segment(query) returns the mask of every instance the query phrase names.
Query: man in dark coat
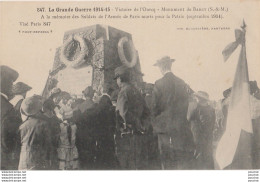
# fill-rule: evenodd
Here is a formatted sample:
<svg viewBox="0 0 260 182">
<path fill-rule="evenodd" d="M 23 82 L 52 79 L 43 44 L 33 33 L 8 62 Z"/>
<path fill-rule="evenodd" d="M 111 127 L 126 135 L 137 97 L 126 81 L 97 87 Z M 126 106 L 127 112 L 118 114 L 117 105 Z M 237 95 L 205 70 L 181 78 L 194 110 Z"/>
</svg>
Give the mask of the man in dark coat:
<svg viewBox="0 0 260 182">
<path fill-rule="evenodd" d="M 197 98 L 197 100 L 194 105 L 193 109 L 189 109 L 189 112 L 187 116 L 188 119 L 191 123 L 191 129 L 193 136 L 195 144 L 195 148 L 196 148 L 194 155 L 195 160 L 194 161 L 194 168 L 197 169 L 214 169 L 213 154 L 213 132 L 215 121 L 215 111 L 209 104 L 209 97 L 207 93 L 203 91 L 199 91 L 193 95 Z M 189 104 L 193 104 L 192 102 Z"/>
<path fill-rule="evenodd" d="M 147 105 L 150 110 L 152 109 L 152 94 L 154 86 L 154 84 L 150 83 L 146 83 L 145 88 L 145 100 Z"/>
<path fill-rule="evenodd" d="M 58 169 L 58 165 L 59 163 L 57 150 L 58 148 L 60 133 L 60 124 L 61 120 L 56 116 L 54 110 L 56 106 L 52 99 L 49 98 L 45 100 L 43 104 L 43 112 L 46 117 L 47 117 L 48 125 L 48 130 L 50 131 L 50 135 L 51 143 L 49 152 L 48 156 L 50 169 L 56 170 Z"/>
<path fill-rule="evenodd" d="M 188 161 L 190 158 L 190 154 L 193 149 L 193 145 L 192 136 L 189 125 L 186 118 L 190 88 L 185 82 L 176 76 L 171 72 L 171 65 L 174 60 L 167 56 L 157 61 L 157 63 L 153 66 L 158 66 L 160 70 L 163 75 L 163 77 L 155 82 L 152 98 L 152 111 L 153 121 L 152 123 L 154 132 L 158 135 L 158 140 L 160 155 L 162 169 L 188 169 Z"/>
<path fill-rule="evenodd" d="M 50 149 L 51 143 L 50 136 L 50 128 L 49 130 L 48 125 L 47 117 L 42 114 L 41 111 L 43 104 L 42 97 L 37 95 L 33 96 L 25 99 L 22 103 L 21 107 L 21 111 L 23 122 L 19 128 L 19 131 L 21 139 L 21 149 L 19 165 L 18 170 L 40 170 L 49 169 L 48 153 Z"/>
<path fill-rule="evenodd" d="M 1 100 L 1 169 L 4 170 L 13 170 L 17 169 L 18 165 L 18 160 L 20 160 L 16 157 L 19 152 L 19 149 L 17 143 L 19 138 L 17 134 L 18 129 L 20 122 L 19 118 L 16 117 L 15 111 L 12 105 L 8 100 L 11 93 L 12 86 L 14 81 L 18 78 L 19 74 L 14 70 L 9 67 L 2 65 L 0 68 L 1 77 L 0 78 L 1 86 L 0 84 Z"/>
<path fill-rule="evenodd" d="M 83 113 L 87 110 L 93 107 L 94 104 L 93 99 L 95 91 L 93 90 L 92 86 L 88 86 L 87 88 L 86 86 L 86 89 L 82 91 L 83 94 L 85 98 L 85 101 L 80 104 L 79 107 L 78 107 L 81 112 L 82 113 Z"/>
<path fill-rule="evenodd" d="M 76 144 L 78 149 L 79 155 L 79 160 L 81 169 L 85 170 L 86 169 L 94 169 L 97 167 L 95 166 L 96 160 L 96 133 L 95 129 L 97 112 L 96 109 L 97 105 L 93 102 L 94 91 L 92 87 L 88 86 L 82 93 L 83 93 L 85 97 L 85 101 L 81 103 L 78 107 L 81 113 L 80 114 L 76 121 L 78 130 L 77 131 L 77 142 Z"/>
<path fill-rule="evenodd" d="M 115 143 L 114 139 L 115 129 L 116 124 L 115 123 L 115 111 L 109 96 L 105 95 L 104 94 L 101 98 L 97 107 L 97 118 L 95 128 L 96 128 L 97 150 L 97 154 L 96 158 L 97 162 L 97 168 L 100 169 L 114 169 L 118 166 L 116 166 L 115 149 Z"/>
<path fill-rule="evenodd" d="M 124 66 L 121 66 L 115 69 L 115 78 L 120 89 L 118 96 L 116 108 L 117 118 L 116 126 L 117 128 L 116 142 L 117 146 L 117 156 L 119 164 L 122 169 L 143 169 L 146 164 L 146 157 L 142 156 L 143 147 L 147 147 L 143 143 L 144 136 L 147 131 L 145 120 L 147 108 L 145 101 L 140 92 L 140 91 L 131 84 L 130 83 L 130 69 Z"/>
<path fill-rule="evenodd" d="M 260 119 L 259 112 L 260 106 L 259 108 L 260 98 L 260 89 L 259 89 L 256 81 L 250 81 L 250 90 L 251 94 L 254 99 L 250 99 L 258 103 L 259 104 L 252 104 L 251 106 L 257 114 L 256 116 L 252 117 L 253 137 L 253 168 L 256 169 L 260 169 Z M 255 106 L 255 110 L 254 108 Z"/>
<path fill-rule="evenodd" d="M 152 125 L 149 130 L 147 138 L 148 142 L 148 158 L 149 168 L 147 169 L 160 169 L 159 151 L 158 146 L 158 135 L 153 133 L 153 130 Z M 145 98 L 146 104 L 149 109 L 151 115 L 152 104 L 152 94 L 154 86 L 154 84 L 150 83 L 146 83 L 145 86 L 144 90 L 145 94 Z M 150 114 L 149 120 L 151 121 L 152 119 Z"/>
</svg>

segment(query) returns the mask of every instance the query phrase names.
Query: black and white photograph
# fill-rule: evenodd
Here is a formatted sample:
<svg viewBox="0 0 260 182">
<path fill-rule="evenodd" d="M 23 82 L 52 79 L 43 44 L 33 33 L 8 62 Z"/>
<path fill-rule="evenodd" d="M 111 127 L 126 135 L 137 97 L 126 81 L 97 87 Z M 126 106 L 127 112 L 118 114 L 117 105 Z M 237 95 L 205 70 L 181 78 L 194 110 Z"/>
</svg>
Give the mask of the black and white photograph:
<svg viewBox="0 0 260 182">
<path fill-rule="evenodd" d="M 225 2 L 209 1 L 161 1 L 123 1 L 103 2 L 95 1 L 77 2 L 70 1 L 58 2 L 52 1 L 0 2 L 1 16 L 0 25 L 1 123 L 1 162 L 2 180 L 8 181 L 4 171 L 28 172 L 33 171 L 119 171 L 174 171 L 178 170 L 193 171 L 227 171 L 246 170 L 245 181 L 259 182 L 260 156 L 260 21 L 260 1 L 242 1 L 230 0 Z M 20 182 L 23 178 L 16 178 Z"/>
</svg>

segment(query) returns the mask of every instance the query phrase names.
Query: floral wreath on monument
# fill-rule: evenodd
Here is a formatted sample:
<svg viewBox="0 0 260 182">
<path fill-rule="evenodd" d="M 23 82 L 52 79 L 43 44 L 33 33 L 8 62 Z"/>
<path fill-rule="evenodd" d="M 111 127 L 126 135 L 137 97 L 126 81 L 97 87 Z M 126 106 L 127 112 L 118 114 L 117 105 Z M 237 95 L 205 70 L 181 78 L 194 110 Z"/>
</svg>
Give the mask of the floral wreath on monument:
<svg viewBox="0 0 260 182">
<path fill-rule="evenodd" d="M 126 37 L 123 37 L 119 40 L 118 45 L 118 51 L 119 57 L 123 65 L 127 66 L 127 67 L 131 68 L 135 66 L 137 62 L 137 53 L 134 47 L 132 40 L 131 40 Z M 132 58 L 131 61 L 128 61 L 125 56 L 124 49 L 123 47 L 126 42 L 128 42 L 130 47 L 131 51 Z"/>
<path fill-rule="evenodd" d="M 88 55 L 88 48 L 86 43 L 83 37 L 81 37 L 77 35 L 70 35 L 67 40 L 66 40 L 61 48 L 60 55 L 60 60 L 67 66 L 71 67 L 76 68 L 82 65 L 85 61 L 85 56 Z M 67 52 L 68 47 L 69 46 L 71 42 L 72 42 L 75 41 L 79 42 L 80 50 L 76 59 L 72 61 L 68 59 L 68 58 L 65 54 L 66 50 Z M 68 50 L 68 51 L 72 51 L 70 50 Z"/>
</svg>

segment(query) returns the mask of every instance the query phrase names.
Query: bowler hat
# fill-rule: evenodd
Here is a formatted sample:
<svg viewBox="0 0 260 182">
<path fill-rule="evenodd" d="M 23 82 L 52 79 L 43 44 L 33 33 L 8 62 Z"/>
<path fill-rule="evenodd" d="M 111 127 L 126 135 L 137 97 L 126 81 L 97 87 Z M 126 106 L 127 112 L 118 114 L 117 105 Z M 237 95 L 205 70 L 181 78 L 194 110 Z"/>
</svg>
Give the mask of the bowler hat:
<svg viewBox="0 0 260 182">
<path fill-rule="evenodd" d="M 194 93 L 194 95 L 200 98 L 207 100 L 209 100 L 209 96 L 208 93 L 207 93 L 203 91 L 199 91 L 196 93 Z"/>
<path fill-rule="evenodd" d="M 43 105 L 43 99 L 42 97 L 38 95 L 34 95 L 34 96 L 26 98 L 27 99 L 24 99 L 21 105 L 21 111 L 27 116 L 31 116 L 36 114 L 42 109 Z"/>
<path fill-rule="evenodd" d="M 125 74 L 129 74 L 130 73 L 130 69 L 127 67 L 123 65 L 124 66 L 120 66 L 116 68 L 114 72 L 115 72 L 115 76 L 114 79 L 116 79 L 120 76 L 124 75 Z"/>
<path fill-rule="evenodd" d="M 163 65 L 167 63 L 171 63 L 175 61 L 175 59 L 171 59 L 169 56 L 165 56 L 161 58 L 162 59 L 157 60 L 155 64 L 152 66 L 158 66 Z"/>
<path fill-rule="evenodd" d="M 1 65 L 0 68 L 1 79 L 6 78 L 4 79 L 9 79 L 9 80 L 14 82 L 18 78 L 19 74 L 18 72 L 11 68 L 7 66 L 3 65 Z"/>
<path fill-rule="evenodd" d="M 28 85 L 22 82 L 18 82 L 14 85 L 13 86 L 12 91 L 13 95 L 14 93 L 15 95 L 24 93 L 32 89 L 33 88 Z"/>
</svg>

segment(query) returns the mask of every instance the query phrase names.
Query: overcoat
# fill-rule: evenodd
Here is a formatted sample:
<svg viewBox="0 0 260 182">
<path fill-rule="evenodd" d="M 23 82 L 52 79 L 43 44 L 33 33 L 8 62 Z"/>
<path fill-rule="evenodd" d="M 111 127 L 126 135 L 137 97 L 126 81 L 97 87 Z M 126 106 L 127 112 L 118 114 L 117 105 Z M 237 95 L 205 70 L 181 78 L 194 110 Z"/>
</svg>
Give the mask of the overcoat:
<svg viewBox="0 0 260 182">
<path fill-rule="evenodd" d="M 117 156 L 119 164 L 122 169 L 142 169 L 146 168 L 147 164 L 147 155 L 143 155 L 143 151 L 147 150 L 147 144 L 146 140 L 147 132 L 149 128 L 149 120 L 147 120 L 148 114 L 149 114 L 148 109 L 146 105 L 145 100 L 137 88 L 129 83 L 121 83 L 123 84 L 120 89 L 118 96 L 116 108 L 117 117 L 116 121 L 117 137 L 116 135 L 117 152 Z"/>
<path fill-rule="evenodd" d="M 181 79 L 176 76 L 171 72 L 167 72 L 162 78 L 155 82 L 155 84 L 152 96 L 152 101 L 151 110 L 153 118 L 154 118 L 152 123 L 154 132 L 158 134 L 168 135 L 174 138 L 173 143 L 173 148 L 177 150 L 191 150 L 193 146 L 192 137 L 189 124 L 186 117 L 187 113 L 189 99 L 190 89 L 188 85 Z"/>
<path fill-rule="evenodd" d="M 21 123 L 19 118 L 17 118 L 15 111 L 12 105 L 5 97 L 1 95 L 1 169 L 4 170 L 16 170 L 18 165 L 19 157 L 19 139 L 18 130 L 20 123 Z"/>
<path fill-rule="evenodd" d="M 34 116 L 31 116 L 26 120 L 23 122 L 19 128 L 19 130 L 21 138 L 21 151 L 19 165 L 18 169 L 21 170 L 37 170 L 48 169 L 48 154 L 50 150 L 51 143 L 50 132 L 50 128 L 48 128 L 49 123 L 46 119 L 46 117 L 40 114 L 38 114 Z"/>
</svg>

